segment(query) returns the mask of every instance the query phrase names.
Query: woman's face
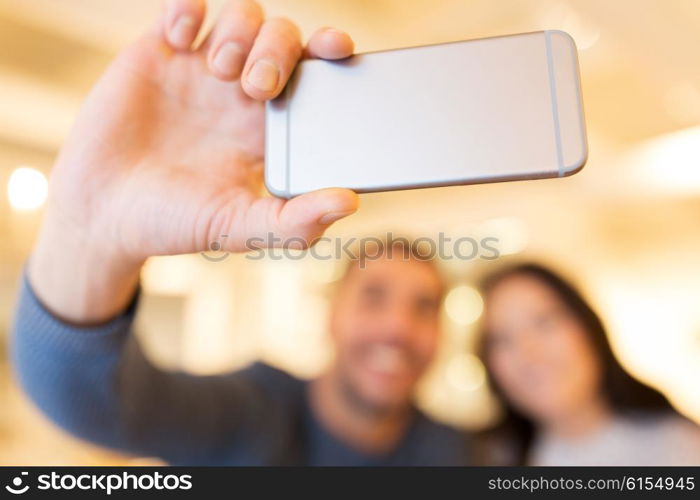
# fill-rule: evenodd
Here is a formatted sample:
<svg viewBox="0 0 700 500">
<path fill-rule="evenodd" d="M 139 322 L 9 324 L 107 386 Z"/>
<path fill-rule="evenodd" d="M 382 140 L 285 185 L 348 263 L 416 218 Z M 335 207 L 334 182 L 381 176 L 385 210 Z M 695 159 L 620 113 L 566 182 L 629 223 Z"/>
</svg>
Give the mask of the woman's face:
<svg viewBox="0 0 700 500">
<path fill-rule="evenodd" d="M 578 410 L 593 402 L 600 393 L 600 365 L 584 328 L 573 314 L 558 297 L 555 292 L 537 278 L 525 275 L 514 275 L 504 279 L 493 288 L 486 299 L 486 360 L 493 378 L 510 402 L 522 412 L 542 424 L 552 423 L 575 414 Z"/>
</svg>

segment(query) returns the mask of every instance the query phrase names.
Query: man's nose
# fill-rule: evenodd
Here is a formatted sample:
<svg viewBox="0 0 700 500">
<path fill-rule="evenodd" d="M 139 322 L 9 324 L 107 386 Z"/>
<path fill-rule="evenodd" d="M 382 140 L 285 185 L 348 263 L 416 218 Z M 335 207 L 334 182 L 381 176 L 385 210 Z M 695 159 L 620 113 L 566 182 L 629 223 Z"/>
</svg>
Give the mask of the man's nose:
<svg viewBox="0 0 700 500">
<path fill-rule="evenodd" d="M 387 309 L 383 319 L 383 329 L 385 333 L 390 340 L 405 340 L 411 337 L 415 328 L 415 322 L 412 314 L 410 308 L 397 304 Z"/>
</svg>

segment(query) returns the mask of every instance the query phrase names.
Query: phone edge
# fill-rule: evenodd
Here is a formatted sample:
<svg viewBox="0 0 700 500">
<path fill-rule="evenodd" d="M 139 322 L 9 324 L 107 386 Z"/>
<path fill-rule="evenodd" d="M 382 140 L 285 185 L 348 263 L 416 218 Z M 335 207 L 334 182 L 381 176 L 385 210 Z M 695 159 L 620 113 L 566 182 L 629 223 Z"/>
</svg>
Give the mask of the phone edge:
<svg viewBox="0 0 700 500">
<path fill-rule="evenodd" d="M 580 63 L 578 57 L 578 52 L 574 38 L 567 32 L 560 30 L 544 30 L 552 101 L 552 109 L 556 136 L 559 177 L 567 177 L 577 173 L 586 165 L 588 158 L 588 144 L 582 93 L 581 88 Z M 553 54 L 552 35 L 559 35 L 568 41 L 568 47 L 571 61 L 570 72 L 570 78 L 573 83 L 576 97 L 576 113 L 578 125 L 578 137 L 576 137 L 580 144 L 581 152 L 580 156 L 570 163 L 564 156 L 562 133 L 572 133 L 569 129 L 561 129 L 561 120 L 557 89 L 561 86 L 562 82 L 555 71 L 555 58 Z"/>
<path fill-rule="evenodd" d="M 290 190 L 289 173 L 289 93 L 290 81 L 278 97 L 265 103 L 264 183 L 267 190 L 276 197 L 285 198 L 291 197 Z"/>
</svg>

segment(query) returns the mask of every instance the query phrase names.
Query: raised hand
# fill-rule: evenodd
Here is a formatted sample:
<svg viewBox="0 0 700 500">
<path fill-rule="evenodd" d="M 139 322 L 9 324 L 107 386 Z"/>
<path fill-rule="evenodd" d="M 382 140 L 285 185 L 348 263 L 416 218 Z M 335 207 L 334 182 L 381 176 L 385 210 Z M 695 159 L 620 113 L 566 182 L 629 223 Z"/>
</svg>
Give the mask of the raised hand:
<svg viewBox="0 0 700 500">
<path fill-rule="evenodd" d="M 30 280 L 38 295 L 55 313 L 75 322 L 100 321 L 123 308 L 136 285 L 139 267 L 148 256 L 206 251 L 210 243 L 219 240 L 227 251 L 243 251 L 248 239 L 273 233 L 282 240 L 293 237 L 312 242 L 333 222 L 357 210 L 357 196 L 345 189 L 328 189 L 303 195 L 288 201 L 261 195 L 264 139 L 264 101 L 278 95 L 304 52 L 311 56 L 331 59 L 347 57 L 352 53 L 352 40 L 344 33 L 328 29 L 317 31 L 304 51 L 296 26 L 284 19 L 265 19 L 259 6 L 253 0 L 232 0 L 227 2 L 211 33 L 198 45 L 194 45 L 205 14 L 205 0 L 171 0 L 153 28 L 118 57 L 92 91 L 53 169 L 49 205 L 42 230 L 29 266 Z"/>
</svg>

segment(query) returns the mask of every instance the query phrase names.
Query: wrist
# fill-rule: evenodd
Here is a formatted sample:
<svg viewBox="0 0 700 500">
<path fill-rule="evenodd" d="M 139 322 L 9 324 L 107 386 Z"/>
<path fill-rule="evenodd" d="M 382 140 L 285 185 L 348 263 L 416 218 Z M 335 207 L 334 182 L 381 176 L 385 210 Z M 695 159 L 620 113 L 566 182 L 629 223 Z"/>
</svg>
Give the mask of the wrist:
<svg viewBox="0 0 700 500">
<path fill-rule="evenodd" d="M 38 239 L 27 266 L 28 280 L 38 298 L 54 315 L 67 322 L 78 324 L 95 324 L 105 322 L 119 314 L 129 305 L 138 284 L 139 273 L 142 263 L 119 255 L 113 249 L 101 247 L 99 239 L 72 225 L 61 222 L 49 211 L 42 226 Z"/>
</svg>

